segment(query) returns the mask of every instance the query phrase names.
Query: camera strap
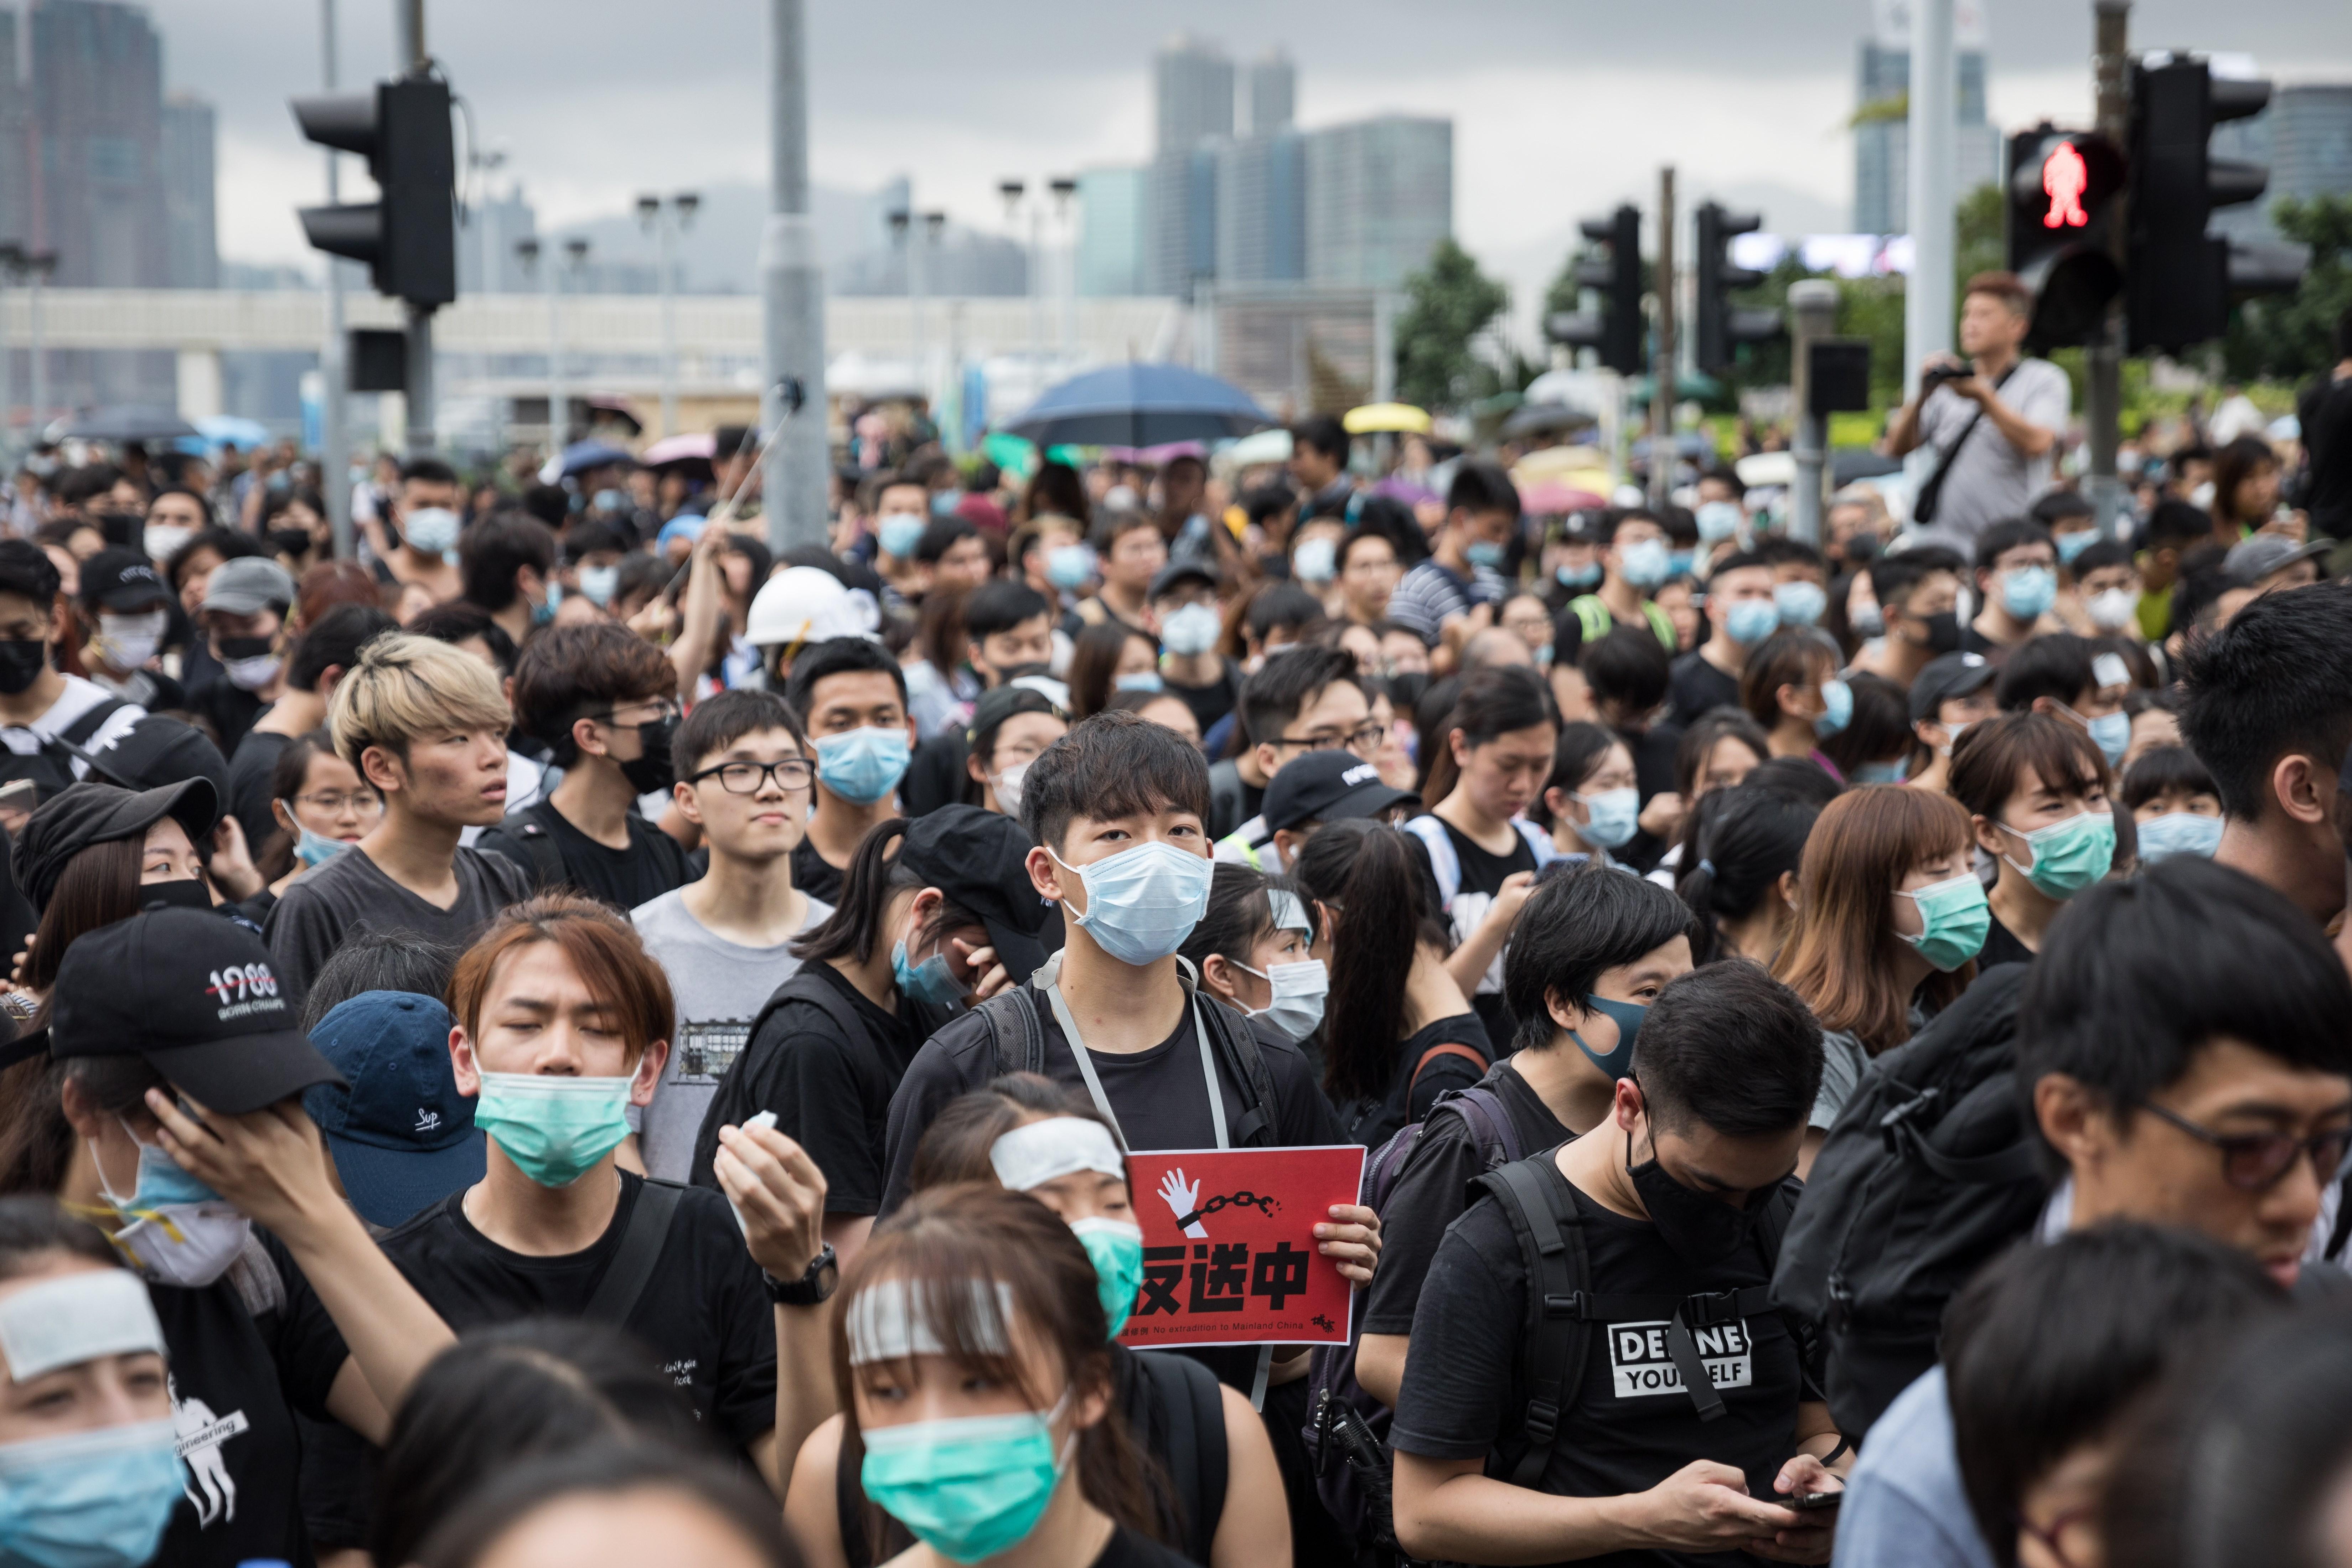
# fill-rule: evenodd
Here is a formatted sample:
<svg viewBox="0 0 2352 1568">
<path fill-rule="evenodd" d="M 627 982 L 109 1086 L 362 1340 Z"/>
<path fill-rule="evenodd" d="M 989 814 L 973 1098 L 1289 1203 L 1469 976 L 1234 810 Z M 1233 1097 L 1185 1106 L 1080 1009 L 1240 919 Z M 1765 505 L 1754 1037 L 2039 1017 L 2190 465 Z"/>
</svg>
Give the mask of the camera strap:
<svg viewBox="0 0 2352 1568">
<path fill-rule="evenodd" d="M 1951 446 L 1942 453 L 1935 468 L 1922 485 L 1913 505 L 1912 519 L 1914 524 L 1923 526 L 1933 521 L 1944 481 L 1958 455 L 1984 417 L 1987 410 L 1980 405 Z M 1994 389 L 1997 394 L 2023 363 L 2021 356 L 1994 381 Z"/>
</svg>

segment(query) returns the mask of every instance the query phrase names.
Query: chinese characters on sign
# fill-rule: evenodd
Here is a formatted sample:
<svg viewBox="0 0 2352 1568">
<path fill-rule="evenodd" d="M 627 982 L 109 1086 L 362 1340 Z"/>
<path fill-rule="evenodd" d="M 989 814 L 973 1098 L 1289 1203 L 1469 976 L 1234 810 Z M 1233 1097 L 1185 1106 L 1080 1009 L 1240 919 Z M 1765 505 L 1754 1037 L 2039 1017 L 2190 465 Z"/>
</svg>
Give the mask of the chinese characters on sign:
<svg viewBox="0 0 2352 1568">
<path fill-rule="evenodd" d="M 1357 1203 L 1365 1151 L 1359 1146 L 1134 1152 L 1129 1161 L 1136 1218 L 1145 1234 L 1143 1279 L 1135 1309 L 1119 1340 L 1132 1348 L 1266 1343 L 1345 1343 L 1349 1334 L 1351 1293 L 1348 1281 L 1318 1249 L 1313 1226 L 1327 1222 L 1330 1205 Z"/>
</svg>

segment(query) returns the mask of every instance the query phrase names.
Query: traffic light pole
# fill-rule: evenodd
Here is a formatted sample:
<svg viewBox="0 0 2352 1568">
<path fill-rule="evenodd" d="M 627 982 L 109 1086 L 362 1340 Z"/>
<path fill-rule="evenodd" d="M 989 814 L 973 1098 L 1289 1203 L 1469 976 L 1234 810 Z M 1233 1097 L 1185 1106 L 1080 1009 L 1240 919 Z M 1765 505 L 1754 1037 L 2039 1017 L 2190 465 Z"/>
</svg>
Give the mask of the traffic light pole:
<svg viewBox="0 0 2352 1568">
<path fill-rule="evenodd" d="M 320 487 L 331 523 L 335 558 L 341 561 L 356 558 L 351 509 L 353 486 L 349 479 L 350 453 L 348 416 L 348 350 L 341 259 L 331 255 L 326 257 L 326 323 L 321 347 L 321 416 Z M 332 93 L 338 89 L 337 0 L 321 0 L 322 91 Z M 331 148 L 325 151 L 326 198 L 330 205 L 340 204 L 339 153 Z"/>
<path fill-rule="evenodd" d="M 1674 475 L 1673 413 L 1676 385 L 1676 306 L 1677 279 L 1675 252 L 1675 169 L 1667 165 L 1660 170 L 1655 273 L 1656 324 L 1656 352 L 1650 414 L 1649 494 L 1654 507 L 1669 504 Z"/>
<path fill-rule="evenodd" d="M 2087 346 L 2085 355 L 2085 417 L 2087 469 L 2083 489 L 2102 530 L 2112 531 L 2126 509 L 2126 491 L 2116 472 L 2120 433 L 2121 378 L 2126 309 L 2120 297 L 2108 307 L 2105 322 Z M 2117 148 L 2128 145 L 2130 126 L 2130 66 L 2127 51 L 2128 0 L 2095 0 L 2095 130 Z M 2127 189 L 2115 196 L 2108 233 L 2113 257 L 2119 268 L 2127 264 L 2130 224 Z"/>
<path fill-rule="evenodd" d="M 824 361 L 824 291 L 814 226 L 809 209 L 806 40 L 803 0 L 772 0 L 771 110 L 772 179 L 771 210 L 761 247 L 763 290 L 761 427 L 780 431 L 769 444 L 761 472 L 768 541 L 776 552 L 802 544 L 825 542 L 828 474 Z M 786 420 L 787 408 L 801 399 L 798 411 Z"/>
<path fill-rule="evenodd" d="M 432 307 L 410 302 L 405 305 L 406 325 L 405 397 L 406 426 L 404 447 L 411 458 L 431 455 L 436 446 Z M 424 77 L 429 65 L 425 29 L 425 0 L 397 0 L 401 27 L 400 50 L 404 74 Z"/>
</svg>

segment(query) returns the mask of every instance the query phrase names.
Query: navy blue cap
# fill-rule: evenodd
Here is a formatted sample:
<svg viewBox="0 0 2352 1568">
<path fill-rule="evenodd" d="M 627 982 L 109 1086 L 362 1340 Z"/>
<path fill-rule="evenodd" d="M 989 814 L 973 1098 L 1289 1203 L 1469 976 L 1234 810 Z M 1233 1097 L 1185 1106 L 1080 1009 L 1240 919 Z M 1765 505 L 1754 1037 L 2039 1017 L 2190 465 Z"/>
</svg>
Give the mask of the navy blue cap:
<svg viewBox="0 0 2352 1568">
<path fill-rule="evenodd" d="M 310 1033 L 311 1044 L 341 1071 L 348 1086 L 320 1085 L 304 1093 L 305 1107 L 325 1136 L 347 1195 L 362 1217 L 377 1226 L 394 1226 L 443 1198 L 482 1179 L 486 1169 L 485 1136 L 474 1124 L 475 1101 L 457 1090 L 448 1048 L 453 1016 L 437 999 L 410 993 L 375 990 L 352 997 L 330 1011 Z"/>
</svg>

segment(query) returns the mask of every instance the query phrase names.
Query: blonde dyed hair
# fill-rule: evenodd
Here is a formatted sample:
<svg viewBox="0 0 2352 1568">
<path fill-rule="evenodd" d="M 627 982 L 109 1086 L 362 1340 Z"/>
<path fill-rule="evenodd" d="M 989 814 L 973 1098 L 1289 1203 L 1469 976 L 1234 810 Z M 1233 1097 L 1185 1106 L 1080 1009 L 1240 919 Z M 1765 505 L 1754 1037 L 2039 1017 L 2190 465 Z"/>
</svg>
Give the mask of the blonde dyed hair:
<svg viewBox="0 0 2352 1568">
<path fill-rule="evenodd" d="M 356 664 L 337 684 L 330 700 L 328 725 L 337 753 L 357 771 L 365 749 L 378 746 L 404 760 L 412 742 L 435 732 L 491 729 L 504 734 L 512 721 L 497 676 L 485 663 L 447 643 L 412 634 L 388 633 L 363 646 Z"/>
</svg>

